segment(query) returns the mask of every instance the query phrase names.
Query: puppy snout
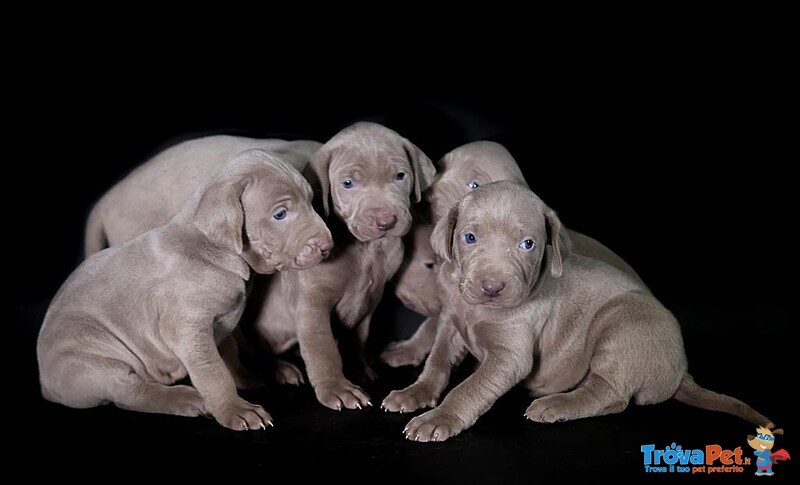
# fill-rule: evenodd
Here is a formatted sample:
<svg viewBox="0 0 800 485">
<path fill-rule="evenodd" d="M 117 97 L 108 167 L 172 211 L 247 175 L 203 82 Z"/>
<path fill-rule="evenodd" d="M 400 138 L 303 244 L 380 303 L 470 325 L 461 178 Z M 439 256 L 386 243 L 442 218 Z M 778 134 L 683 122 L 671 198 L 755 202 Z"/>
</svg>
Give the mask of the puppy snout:
<svg viewBox="0 0 800 485">
<path fill-rule="evenodd" d="M 325 235 L 313 238 L 309 243 L 310 245 L 315 247 L 319 249 L 323 258 L 327 257 L 330 253 L 334 247 L 333 242 L 330 236 Z"/>
<path fill-rule="evenodd" d="M 505 287 L 505 282 L 502 281 L 495 278 L 486 278 L 481 281 L 481 288 L 484 294 L 490 297 L 496 297 L 502 292 Z"/>
<path fill-rule="evenodd" d="M 378 228 L 382 231 L 388 231 L 394 228 L 397 223 L 398 219 L 396 214 L 391 213 L 387 212 L 380 212 L 375 215 L 375 223 Z"/>
</svg>

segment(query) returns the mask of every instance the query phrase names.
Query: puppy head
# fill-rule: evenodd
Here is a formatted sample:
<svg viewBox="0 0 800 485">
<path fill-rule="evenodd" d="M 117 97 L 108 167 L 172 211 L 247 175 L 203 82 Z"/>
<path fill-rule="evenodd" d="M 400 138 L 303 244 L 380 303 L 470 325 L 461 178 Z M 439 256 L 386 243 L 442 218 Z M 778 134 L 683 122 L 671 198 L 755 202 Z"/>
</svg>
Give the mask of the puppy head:
<svg viewBox="0 0 800 485">
<path fill-rule="evenodd" d="M 430 238 L 434 227 L 430 224 L 415 221 L 410 232 L 405 241 L 406 256 L 397 276 L 395 288 L 395 294 L 407 308 L 426 316 L 436 315 L 441 311 L 441 307 L 436 284 L 436 273 L 439 265 L 439 261 L 430 244 Z"/>
<path fill-rule="evenodd" d="M 302 269 L 318 264 L 333 248 L 331 234 L 321 218 L 312 208 L 312 188 L 296 169 L 264 150 L 252 149 L 238 154 L 218 172 L 203 192 L 194 218 L 197 225 L 212 241 L 241 255 L 257 273 L 267 274 L 286 269 Z"/>
<path fill-rule="evenodd" d="M 488 184 L 477 188 L 449 210 L 448 215 L 438 222 L 431 237 L 431 243 L 436 254 L 453 265 L 459 280 L 459 291 L 468 303 L 493 307 L 512 308 L 518 306 L 528 298 L 544 271 L 549 271 L 554 278 L 562 275 L 562 259 L 568 255 L 569 242 L 554 211 L 550 209 L 530 190 L 514 182 L 503 181 Z"/>
<path fill-rule="evenodd" d="M 526 182 L 516 162 L 509 152 L 500 144 L 488 141 L 479 141 L 463 145 L 446 154 L 438 163 L 439 174 L 434 183 L 425 194 L 426 199 L 430 203 L 432 220 L 437 221 L 446 215 L 449 209 L 465 195 L 480 186 L 494 181 L 507 180 L 515 181 L 527 187 Z"/>
<path fill-rule="evenodd" d="M 410 142 L 393 131 L 378 124 L 362 122 L 353 125 L 339 132 L 313 156 L 307 171 L 309 179 L 320 189 L 325 215 L 329 213 L 329 195 L 332 200 L 334 212 L 346 223 L 349 231 L 360 241 L 371 241 L 388 235 L 402 236 L 409 230 L 411 223 L 410 206 L 411 198 L 418 203 L 421 194 L 430 184 L 435 174 L 435 169 L 429 158 Z"/>
</svg>

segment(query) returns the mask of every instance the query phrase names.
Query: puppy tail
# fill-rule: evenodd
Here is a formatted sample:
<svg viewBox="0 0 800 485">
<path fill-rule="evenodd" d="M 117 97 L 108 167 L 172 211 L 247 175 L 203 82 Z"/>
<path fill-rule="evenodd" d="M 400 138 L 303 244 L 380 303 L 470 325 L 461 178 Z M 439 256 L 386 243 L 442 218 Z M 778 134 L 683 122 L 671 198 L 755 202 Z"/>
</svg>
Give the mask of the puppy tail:
<svg viewBox="0 0 800 485">
<path fill-rule="evenodd" d="M 85 259 L 94 254 L 104 249 L 108 246 L 103 224 L 100 208 L 98 202 L 92 209 L 88 217 L 85 230 L 84 255 Z"/>
<path fill-rule="evenodd" d="M 774 427 L 773 423 L 763 415 L 759 413 L 745 403 L 735 398 L 706 389 L 696 384 L 692 376 L 687 373 L 683 378 L 676 392 L 673 397 L 679 401 L 692 406 L 704 409 L 728 413 L 739 417 L 759 426 L 764 426 L 768 428 Z"/>
</svg>

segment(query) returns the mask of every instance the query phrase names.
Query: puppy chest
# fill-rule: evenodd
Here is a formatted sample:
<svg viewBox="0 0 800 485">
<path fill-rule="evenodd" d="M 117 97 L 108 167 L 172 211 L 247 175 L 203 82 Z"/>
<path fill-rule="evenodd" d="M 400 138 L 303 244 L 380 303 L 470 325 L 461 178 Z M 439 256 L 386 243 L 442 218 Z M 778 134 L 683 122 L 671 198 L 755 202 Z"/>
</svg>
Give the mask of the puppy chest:
<svg viewBox="0 0 800 485">
<path fill-rule="evenodd" d="M 340 320 L 348 327 L 353 327 L 363 320 L 366 316 L 372 313 L 377 306 L 382 296 L 386 280 L 386 273 L 384 268 L 377 262 L 371 266 L 364 267 L 350 282 L 336 308 Z"/>
</svg>

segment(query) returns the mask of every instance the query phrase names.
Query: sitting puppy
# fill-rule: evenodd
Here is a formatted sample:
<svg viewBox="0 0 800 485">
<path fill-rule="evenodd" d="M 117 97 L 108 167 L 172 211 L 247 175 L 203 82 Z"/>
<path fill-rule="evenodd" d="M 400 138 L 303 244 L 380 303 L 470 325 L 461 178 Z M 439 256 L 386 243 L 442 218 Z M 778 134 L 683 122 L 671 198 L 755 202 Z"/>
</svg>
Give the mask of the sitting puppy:
<svg viewBox="0 0 800 485">
<path fill-rule="evenodd" d="M 405 259 L 396 279 L 395 293 L 406 307 L 429 318 L 425 320 L 409 340 L 390 343 L 380 356 L 382 361 L 393 367 L 408 365 L 419 365 L 430 352 L 436 332 L 436 324 L 440 306 L 438 293 L 435 288 L 437 262 L 429 241 L 432 225 L 415 218 Z M 509 152 L 500 144 L 488 141 L 478 141 L 463 145 L 446 154 L 438 163 L 439 173 L 434 183 L 424 194 L 430 205 L 431 218 L 435 222 L 442 218 L 459 199 L 479 186 L 495 181 L 508 180 L 515 181 L 527 187 L 525 180 L 516 162 Z M 583 256 L 592 257 L 616 267 L 641 282 L 635 271 L 620 257 L 597 240 L 577 232 L 564 228 L 572 240 L 574 252 Z"/>
<path fill-rule="evenodd" d="M 346 328 L 355 328 L 362 347 L 367 338 L 371 317 L 382 295 L 385 283 L 394 275 L 403 258 L 402 238 L 411 226 L 410 203 L 420 199 L 421 192 L 429 186 L 435 173 L 432 162 L 415 145 L 388 128 L 372 123 L 358 123 L 339 132 L 313 156 L 307 171 L 320 191 L 325 215 L 329 213 L 329 195 L 332 200 L 335 216 L 329 221 L 337 246 L 330 258 L 311 270 L 282 272 L 272 279 L 256 324 L 260 335 L 274 353 L 284 353 L 297 342 L 311 384 L 320 403 L 332 409 L 357 408 L 371 404 L 366 393 L 343 375 L 341 357 L 330 325 L 333 313 Z"/>
<path fill-rule="evenodd" d="M 251 268 L 259 273 L 272 273 L 278 268 L 307 268 L 316 264 L 333 247 L 330 232 L 311 206 L 312 189 L 299 172 L 260 149 L 242 152 L 197 189 L 181 211 L 166 224 L 123 244 L 97 253 L 78 267 L 63 285 L 49 306 L 37 343 L 37 350 L 42 394 L 46 399 L 76 408 L 88 408 L 111 402 L 123 409 L 189 416 L 211 413 L 221 425 L 235 430 L 258 429 L 272 424 L 270 414 L 238 397 L 232 378 L 220 356 L 217 345 L 235 328 L 245 304 L 245 288 Z M 189 375 L 193 386 L 173 384 Z"/>
<path fill-rule="evenodd" d="M 526 411 L 526 418 L 538 422 L 553 422 L 621 412 L 632 398 L 638 404 L 658 403 L 671 397 L 698 407 L 728 412 L 760 425 L 771 425 L 768 419 L 740 401 L 699 387 L 688 373 L 679 326 L 674 317 L 636 279 L 600 261 L 570 254 L 570 242 L 555 213 L 528 189 L 512 182 L 497 182 L 480 187 L 462 199 L 436 226 L 431 238 L 432 247 L 444 261 L 437 276 L 443 305 L 434 347 L 417 382 L 402 391 L 393 391 L 382 404 L 389 411 L 408 412 L 435 404 L 446 385 L 452 368 L 469 350 L 481 363 L 475 372 L 448 394 L 437 408 L 412 419 L 405 429 L 406 438 L 421 441 L 442 441 L 468 428 L 502 395 L 521 381 L 536 398 Z"/>
<path fill-rule="evenodd" d="M 93 207 L 87 220 L 85 240 L 85 258 L 107 247 L 119 245 L 165 223 L 181 209 L 197 188 L 205 182 L 213 173 L 239 153 L 249 149 L 261 149 L 302 172 L 313 154 L 320 148 L 320 143 L 308 140 L 286 141 L 278 139 L 260 139 L 222 135 L 214 135 L 182 142 L 161 152 L 134 170 L 105 193 Z"/>
</svg>

